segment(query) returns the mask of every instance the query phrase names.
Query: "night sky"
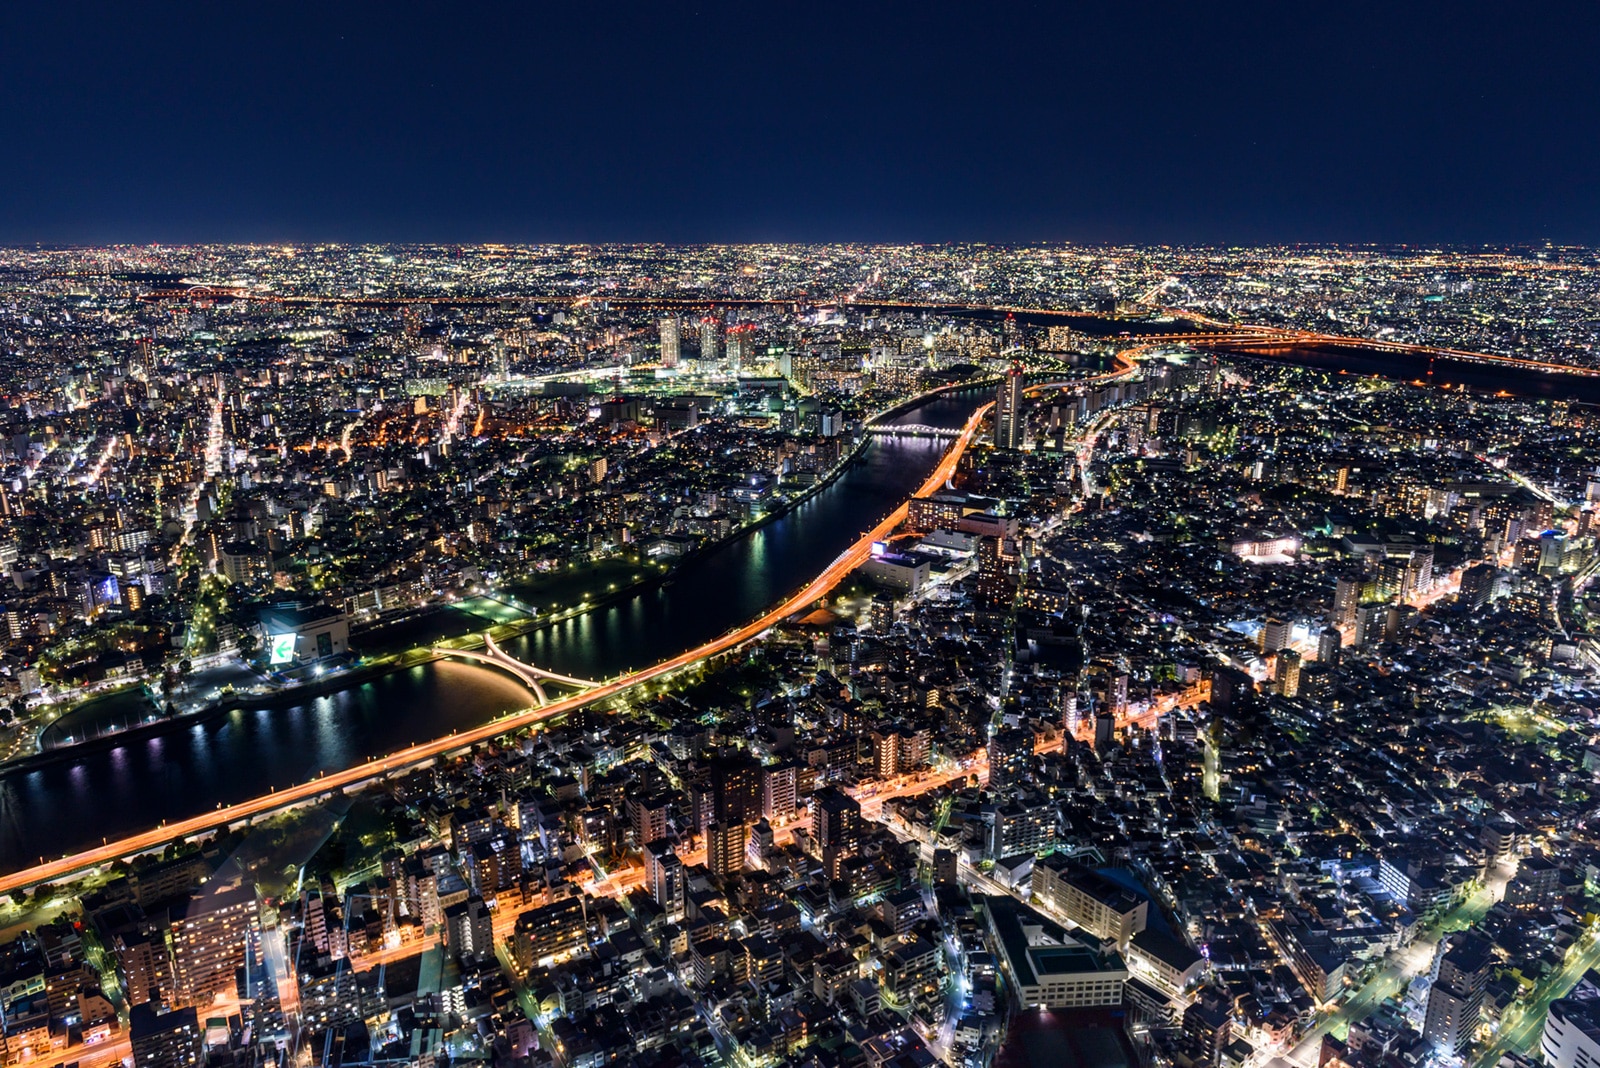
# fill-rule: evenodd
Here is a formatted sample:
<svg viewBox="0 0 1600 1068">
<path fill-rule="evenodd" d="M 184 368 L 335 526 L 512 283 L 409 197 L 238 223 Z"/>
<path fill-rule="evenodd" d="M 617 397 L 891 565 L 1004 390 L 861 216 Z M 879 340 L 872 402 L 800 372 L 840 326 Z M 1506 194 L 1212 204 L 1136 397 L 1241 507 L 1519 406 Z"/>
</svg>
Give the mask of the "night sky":
<svg viewBox="0 0 1600 1068">
<path fill-rule="evenodd" d="M 1600 5 L 1517 3 L 1049 3 L 658 4 L 159 3 L 82 4 L 21 0 L 0 7 L 0 243 L 270 240 L 483 241 L 1049 241 L 1243 244 L 1298 241 L 1600 244 Z"/>
</svg>

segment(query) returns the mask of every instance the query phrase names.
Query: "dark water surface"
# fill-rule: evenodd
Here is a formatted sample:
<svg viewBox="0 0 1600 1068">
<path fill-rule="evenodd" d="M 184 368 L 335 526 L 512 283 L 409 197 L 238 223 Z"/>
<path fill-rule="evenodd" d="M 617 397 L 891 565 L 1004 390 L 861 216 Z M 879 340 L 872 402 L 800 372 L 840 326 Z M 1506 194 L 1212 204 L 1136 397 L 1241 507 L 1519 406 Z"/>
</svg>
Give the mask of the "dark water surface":
<svg viewBox="0 0 1600 1068">
<path fill-rule="evenodd" d="M 443 661 L 402 672 L 292 707 L 243 709 L 108 748 L 87 749 L 80 760 L 0 776 L 0 868 L 7 871 L 181 818 L 266 793 L 419 741 L 470 728 L 531 702 L 525 689 L 495 669 Z M 933 440 L 880 438 L 867 444 L 857 463 L 805 503 L 775 521 L 682 567 L 671 582 L 507 644 L 507 652 L 559 672 L 590 678 L 603 677 L 668 658 L 748 621 L 822 571 L 831 560 L 914 491 L 937 462 L 947 444 Z M 935 398 L 890 421 L 958 427 L 987 394 L 981 389 Z"/>
</svg>

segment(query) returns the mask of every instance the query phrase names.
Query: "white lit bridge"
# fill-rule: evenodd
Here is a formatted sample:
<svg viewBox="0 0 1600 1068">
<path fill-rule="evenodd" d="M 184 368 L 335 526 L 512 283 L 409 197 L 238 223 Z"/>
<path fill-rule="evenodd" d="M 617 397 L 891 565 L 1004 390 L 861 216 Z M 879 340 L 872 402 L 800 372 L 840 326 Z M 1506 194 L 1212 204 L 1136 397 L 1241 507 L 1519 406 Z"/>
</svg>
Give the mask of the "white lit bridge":
<svg viewBox="0 0 1600 1068">
<path fill-rule="evenodd" d="M 936 427 L 922 424 L 875 424 L 866 428 L 868 433 L 879 436 L 925 438 L 943 440 L 954 440 L 962 434 L 961 428 Z"/>
<path fill-rule="evenodd" d="M 514 676 L 534 693 L 541 706 L 550 703 L 543 684 L 551 681 L 569 686 L 581 691 L 596 688 L 600 683 L 552 672 L 517 660 L 502 650 L 490 633 L 484 632 L 485 650 L 481 651 L 435 646 L 432 651 L 437 655 L 455 657 L 499 668 Z"/>
</svg>

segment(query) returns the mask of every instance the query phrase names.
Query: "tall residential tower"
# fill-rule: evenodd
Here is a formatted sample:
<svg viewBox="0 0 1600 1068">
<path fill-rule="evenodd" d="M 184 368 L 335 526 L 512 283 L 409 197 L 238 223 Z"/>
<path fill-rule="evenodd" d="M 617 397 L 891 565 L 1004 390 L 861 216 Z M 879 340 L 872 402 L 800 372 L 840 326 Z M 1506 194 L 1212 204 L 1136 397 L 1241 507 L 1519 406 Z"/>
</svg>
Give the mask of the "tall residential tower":
<svg viewBox="0 0 1600 1068">
<path fill-rule="evenodd" d="M 995 408 L 993 438 L 995 447 L 1012 450 L 1021 449 L 1025 436 L 1025 420 L 1023 412 L 1024 375 L 1020 365 L 1014 362 L 998 386 Z"/>
</svg>

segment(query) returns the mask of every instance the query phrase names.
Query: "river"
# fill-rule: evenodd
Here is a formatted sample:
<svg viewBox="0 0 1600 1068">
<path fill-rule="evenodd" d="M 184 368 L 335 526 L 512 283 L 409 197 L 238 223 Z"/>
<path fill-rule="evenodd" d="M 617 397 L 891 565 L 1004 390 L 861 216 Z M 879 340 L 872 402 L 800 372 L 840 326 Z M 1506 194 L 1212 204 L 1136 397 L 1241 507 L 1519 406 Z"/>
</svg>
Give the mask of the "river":
<svg viewBox="0 0 1600 1068">
<path fill-rule="evenodd" d="M 526 690 L 498 670 L 455 662 L 439 662 L 397 673 L 293 707 L 238 710 L 106 748 L 88 748 L 80 760 L 0 775 L 0 870 L 9 871 L 54 856 L 262 794 L 412 743 L 478 725 L 530 702 Z M 924 439 L 877 438 L 835 481 L 785 515 L 681 567 L 670 582 L 507 643 L 507 652 L 552 670 L 585 678 L 605 677 L 676 655 L 751 619 L 823 570 L 832 559 L 914 491 L 941 456 L 947 443 Z M 968 390 L 935 398 L 890 418 L 890 422 L 956 427 L 989 395 L 987 390 Z"/>
<path fill-rule="evenodd" d="M 296 706 L 239 710 L 107 748 L 88 748 L 79 761 L 0 774 L 0 870 L 8 871 L 67 852 L 259 795 L 409 744 L 481 724 L 529 702 L 526 690 L 494 669 L 447 661 L 411 669 Z M 746 622 L 821 571 L 835 556 L 915 490 L 942 453 L 944 442 L 879 438 L 866 445 L 856 463 L 807 502 L 772 522 L 682 567 L 668 585 L 653 588 L 507 643 L 507 652 L 543 667 L 579 677 L 602 678 L 660 661 Z M 1440 360 L 1434 379 L 1528 395 L 1600 402 L 1600 380 Z M 1270 360 L 1411 379 L 1427 374 L 1427 360 L 1358 350 L 1303 348 Z M 989 392 L 970 390 L 929 400 L 889 421 L 958 427 Z"/>
</svg>

